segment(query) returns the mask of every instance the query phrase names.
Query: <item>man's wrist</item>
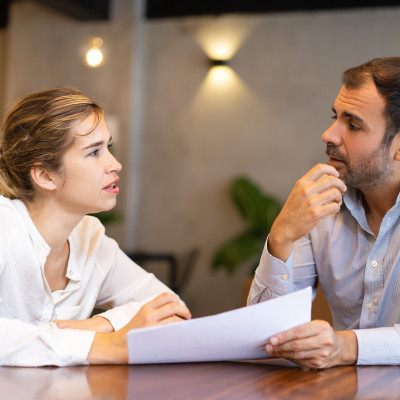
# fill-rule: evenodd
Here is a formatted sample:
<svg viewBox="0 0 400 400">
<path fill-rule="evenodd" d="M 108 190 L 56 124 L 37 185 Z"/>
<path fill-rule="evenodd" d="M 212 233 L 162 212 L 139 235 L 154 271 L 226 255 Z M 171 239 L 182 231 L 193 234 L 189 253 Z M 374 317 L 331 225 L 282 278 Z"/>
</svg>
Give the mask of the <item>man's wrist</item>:
<svg viewBox="0 0 400 400">
<path fill-rule="evenodd" d="M 281 261 L 286 262 L 293 250 L 294 246 L 294 242 L 289 241 L 282 238 L 277 234 L 271 231 L 270 235 L 268 236 L 268 240 L 267 244 L 268 252 L 274 257 L 281 260 Z"/>
<path fill-rule="evenodd" d="M 353 365 L 357 363 L 358 355 L 358 344 L 357 337 L 354 331 L 339 331 L 335 332 L 337 336 L 339 341 L 340 351 L 340 365 Z"/>
</svg>

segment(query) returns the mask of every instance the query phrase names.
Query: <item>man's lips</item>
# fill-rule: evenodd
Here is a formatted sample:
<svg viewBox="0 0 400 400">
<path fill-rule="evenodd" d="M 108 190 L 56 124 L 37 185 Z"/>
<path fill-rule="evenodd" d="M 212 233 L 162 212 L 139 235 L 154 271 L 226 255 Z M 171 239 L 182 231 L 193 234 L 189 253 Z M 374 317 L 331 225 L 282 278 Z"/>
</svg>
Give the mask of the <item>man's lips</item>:
<svg viewBox="0 0 400 400">
<path fill-rule="evenodd" d="M 329 159 L 328 164 L 335 167 L 336 166 L 341 166 L 346 163 L 344 161 L 334 157 L 330 156 L 329 155 Z"/>
<path fill-rule="evenodd" d="M 333 166 L 337 165 L 337 166 L 341 165 L 346 164 L 346 160 L 344 156 L 340 154 L 340 153 L 336 146 L 328 145 L 325 152 L 328 157 L 329 157 L 329 162 L 327 163 Z"/>
</svg>

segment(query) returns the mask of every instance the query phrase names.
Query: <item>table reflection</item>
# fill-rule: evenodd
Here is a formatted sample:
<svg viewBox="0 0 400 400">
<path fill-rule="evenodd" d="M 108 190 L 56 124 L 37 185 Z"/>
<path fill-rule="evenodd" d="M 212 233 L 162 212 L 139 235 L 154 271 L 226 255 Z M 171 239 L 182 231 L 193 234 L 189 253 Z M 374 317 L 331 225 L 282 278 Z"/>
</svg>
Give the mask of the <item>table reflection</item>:
<svg viewBox="0 0 400 400">
<path fill-rule="evenodd" d="M 306 370 L 286 363 L 269 360 L 265 362 L 230 362 L 117 366 L 98 366 L 57 368 L 53 367 L 35 368 L 14 368 L 0 367 L 0 378 L 1 398 L 24 400 L 70 399 L 79 400 L 94 399 L 103 400 L 148 399 L 224 399 L 303 399 L 318 398 L 331 400 L 336 399 L 398 399 L 400 391 L 400 369 L 394 366 L 368 367 L 337 367 L 325 370 Z"/>
<path fill-rule="evenodd" d="M 0 368 L 0 378 L 1 398 L 9 400 L 15 399 L 22 400 L 43 400 L 47 399 L 66 400 L 106 399 L 125 400 L 127 397 L 127 387 L 129 372 L 129 366 L 92 366 L 88 367 L 68 367 L 64 368 L 52 367 L 24 368 Z"/>
</svg>

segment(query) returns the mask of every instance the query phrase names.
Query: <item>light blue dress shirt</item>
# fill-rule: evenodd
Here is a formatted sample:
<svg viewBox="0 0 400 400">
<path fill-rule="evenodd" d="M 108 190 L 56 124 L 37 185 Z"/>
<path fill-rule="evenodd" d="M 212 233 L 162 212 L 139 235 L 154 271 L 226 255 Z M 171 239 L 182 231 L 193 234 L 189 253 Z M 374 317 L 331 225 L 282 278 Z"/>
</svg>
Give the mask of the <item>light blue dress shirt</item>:
<svg viewBox="0 0 400 400">
<path fill-rule="evenodd" d="M 344 202 L 338 214 L 324 218 L 307 236 L 296 242 L 294 250 L 287 261 L 283 262 L 270 255 L 266 245 L 256 272 L 249 295 L 248 304 L 252 304 L 286 294 L 312 285 L 315 295 L 318 282 L 330 306 L 335 330 L 354 330 L 358 340 L 358 364 L 400 364 L 400 194 L 395 204 L 386 214 L 381 224 L 377 238 L 369 228 L 363 206 L 361 193 L 349 187 L 343 198 Z"/>
</svg>

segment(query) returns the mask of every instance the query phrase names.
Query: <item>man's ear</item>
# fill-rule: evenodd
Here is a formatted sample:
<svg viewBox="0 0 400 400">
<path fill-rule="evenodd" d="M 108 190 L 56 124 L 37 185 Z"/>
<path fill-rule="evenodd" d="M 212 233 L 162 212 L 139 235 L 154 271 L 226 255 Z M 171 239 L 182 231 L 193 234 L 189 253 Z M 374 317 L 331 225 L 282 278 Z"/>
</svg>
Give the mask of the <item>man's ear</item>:
<svg viewBox="0 0 400 400">
<path fill-rule="evenodd" d="M 400 132 L 394 137 L 393 142 L 394 149 L 395 151 L 394 156 L 394 160 L 399 161 L 400 161 Z"/>
<path fill-rule="evenodd" d="M 57 183 L 52 173 L 50 173 L 45 169 L 41 167 L 33 167 L 30 171 L 31 178 L 34 184 L 45 190 L 55 190 L 57 187 Z"/>
</svg>

